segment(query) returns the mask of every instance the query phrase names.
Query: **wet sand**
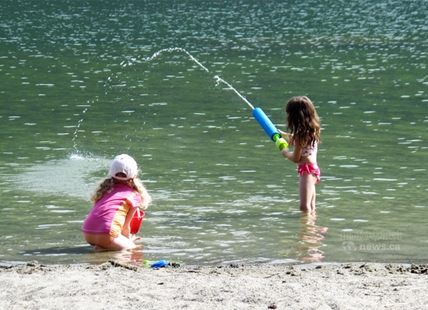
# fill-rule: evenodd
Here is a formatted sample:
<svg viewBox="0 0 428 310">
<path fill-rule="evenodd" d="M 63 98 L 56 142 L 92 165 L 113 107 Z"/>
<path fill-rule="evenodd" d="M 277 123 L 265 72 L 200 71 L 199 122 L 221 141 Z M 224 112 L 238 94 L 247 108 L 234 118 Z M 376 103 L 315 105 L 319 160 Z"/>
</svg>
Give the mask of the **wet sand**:
<svg viewBox="0 0 428 310">
<path fill-rule="evenodd" d="M 112 260 L 100 265 L 43 265 L 33 262 L 22 265 L 0 264 L 0 309 L 158 309 L 428 309 L 428 265 L 391 265 L 355 263 L 336 265 L 303 265 L 299 266 L 269 265 L 238 265 L 202 267 L 196 266 L 169 266 L 158 269 L 138 267 Z"/>
</svg>

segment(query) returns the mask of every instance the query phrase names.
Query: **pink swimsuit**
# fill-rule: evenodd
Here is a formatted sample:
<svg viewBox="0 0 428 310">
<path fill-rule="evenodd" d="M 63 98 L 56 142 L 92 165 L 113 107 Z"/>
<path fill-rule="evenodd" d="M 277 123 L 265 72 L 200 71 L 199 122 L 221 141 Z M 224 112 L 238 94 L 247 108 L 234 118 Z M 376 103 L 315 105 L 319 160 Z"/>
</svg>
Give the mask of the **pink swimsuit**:
<svg viewBox="0 0 428 310">
<path fill-rule="evenodd" d="M 304 164 L 298 165 L 298 172 L 301 177 L 304 173 L 311 174 L 317 178 L 316 184 L 320 182 L 320 176 L 321 178 L 320 169 L 317 163 L 306 163 Z M 308 145 L 303 148 L 302 152 L 302 156 L 309 156 L 311 155 L 318 150 L 318 144 L 315 140 L 314 143 Z M 289 142 L 293 143 L 292 138 Z"/>
<path fill-rule="evenodd" d="M 318 165 L 315 163 L 306 163 L 298 166 L 298 172 L 301 177 L 304 173 L 311 174 L 317 178 L 316 184 L 320 182 L 320 177 L 321 177 L 320 173 L 320 169 Z"/>
<path fill-rule="evenodd" d="M 128 185 L 124 184 L 115 184 L 113 190 L 109 193 L 104 194 L 100 200 L 96 202 L 94 206 L 85 220 L 82 227 L 82 231 L 89 234 L 95 234 L 110 235 L 112 240 L 121 234 L 126 217 L 130 209 L 139 207 L 142 199 L 140 194 Z"/>
</svg>

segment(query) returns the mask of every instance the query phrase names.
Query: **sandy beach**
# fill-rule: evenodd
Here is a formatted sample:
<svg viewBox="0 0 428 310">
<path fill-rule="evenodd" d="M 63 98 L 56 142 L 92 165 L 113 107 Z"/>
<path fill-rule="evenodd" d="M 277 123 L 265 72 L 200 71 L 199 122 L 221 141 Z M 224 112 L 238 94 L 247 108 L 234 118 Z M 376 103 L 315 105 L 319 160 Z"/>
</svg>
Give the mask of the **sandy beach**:
<svg viewBox="0 0 428 310">
<path fill-rule="evenodd" d="M 180 309 L 428 309 L 428 265 L 393 265 L 354 263 L 335 265 L 302 265 L 298 266 L 270 265 L 238 265 L 201 267 L 197 266 L 168 266 L 164 268 L 154 269 L 132 266 L 112 260 L 100 265 L 42 265 L 35 261 L 22 265 L 0 264 L 0 309 Z"/>
</svg>

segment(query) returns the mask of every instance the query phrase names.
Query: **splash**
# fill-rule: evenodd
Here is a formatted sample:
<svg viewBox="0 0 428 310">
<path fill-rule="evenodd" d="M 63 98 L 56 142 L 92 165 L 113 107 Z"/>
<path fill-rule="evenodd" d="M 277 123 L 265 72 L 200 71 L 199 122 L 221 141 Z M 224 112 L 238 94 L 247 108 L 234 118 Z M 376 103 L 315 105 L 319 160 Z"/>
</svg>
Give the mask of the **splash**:
<svg viewBox="0 0 428 310">
<path fill-rule="evenodd" d="M 78 114 L 74 114 L 75 116 L 79 116 L 76 127 L 73 133 L 72 137 L 73 149 L 72 153 L 73 152 L 76 154 L 81 154 L 83 155 L 81 151 L 78 148 L 77 144 L 77 140 L 79 133 L 80 132 L 84 132 L 80 130 L 83 122 L 85 114 L 87 114 L 92 107 L 98 100 L 98 98 L 91 101 L 88 100 L 85 104 L 78 104 L 75 106 L 79 108 L 83 108 L 83 110 Z"/>
<path fill-rule="evenodd" d="M 84 199 L 88 199 L 93 188 L 100 179 L 96 174 L 110 166 L 110 160 L 102 157 L 84 156 L 77 154 L 72 154 L 67 158 L 37 163 L 31 166 L 27 166 L 19 170 L 11 183 L 17 188 L 37 193 L 37 195 L 56 195 L 66 197 L 75 197 Z"/>
<path fill-rule="evenodd" d="M 73 134 L 72 143 L 73 141 L 73 148 L 75 152 L 79 152 L 77 150 L 77 142 L 76 140 L 78 136 L 78 132 L 80 128 L 83 121 L 83 118 L 81 118 L 78 122 L 75 130 Z M 82 114 L 85 114 L 88 109 L 89 108 L 85 108 L 82 112 Z"/>
</svg>

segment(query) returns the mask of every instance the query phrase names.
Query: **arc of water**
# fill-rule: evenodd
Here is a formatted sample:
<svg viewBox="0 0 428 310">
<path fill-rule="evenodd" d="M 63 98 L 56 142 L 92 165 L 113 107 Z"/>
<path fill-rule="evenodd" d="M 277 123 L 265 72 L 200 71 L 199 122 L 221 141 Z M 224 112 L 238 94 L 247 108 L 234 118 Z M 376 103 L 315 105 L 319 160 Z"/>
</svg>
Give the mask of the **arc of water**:
<svg viewBox="0 0 428 310">
<path fill-rule="evenodd" d="M 209 73 L 209 69 L 207 68 L 201 63 L 191 54 L 186 50 L 182 48 L 178 47 L 174 47 L 172 48 L 168 48 L 162 49 L 158 51 L 151 56 L 143 59 L 145 61 L 150 61 L 156 58 L 161 54 L 164 52 L 169 52 L 178 51 L 186 53 L 190 58 L 193 61 L 197 64 L 203 69 L 207 72 Z M 137 58 L 134 58 L 127 62 L 124 61 L 120 64 L 123 66 L 132 65 L 136 62 Z"/>
<path fill-rule="evenodd" d="M 151 56 L 143 59 L 143 61 L 150 61 L 156 58 L 164 52 L 172 52 L 176 51 L 183 52 L 189 56 L 191 60 L 195 62 L 197 65 L 208 73 L 210 73 L 209 69 L 206 67 L 191 54 L 183 48 L 177 47 L 168 48 L 162 49 L 158 51 Z M 215 75 L 214 78 L 217 84 L 222 83 L 228 86 L 229 89 L 234 91 L 253 111 L 255 110 L 254 106 L 238 91 L 229 83 L 217 75 Z M 77 143 L 76 141 L 81 124 L 83 122 L 83 118 L 78 121 L 77 126 L 73 134 L 73 138 L 72 138 L 74 149 L 78 148 L 77 147 Z M 137 62 L 137 58 L 133 58 L 127 61 L 123 61 L 119 64 L 124 67 L 133 65 Z M 86 108 L 83 111 L 83 115 L 88 109 Z M 111 81 L 110 76 L 106 81 Z"/>
<path fill-rule="evenodd" d="M 217 83 L 221 82 L 225 84 L 226 85 L 237 94 L 240 98 L 246 102 L 251 109 L 254 110 L 254 106 L 241 94 L 230 84 L 217 75 L 213 77 L 216 79 Z"/>
<path fill-rule="evenodd" d="M 162 49 L 158 51 L 151 56 L 143 59 L 145 61 L 150 61 L 156 58 L 161 54 L 164 52 L 172 52 L 176 51 L 183 52 L 189 56 L 192 61 L 193 61 L 204 70 L 208 73 L 210 73 L 209 69 L 207 68 L 191 54 L 186 50 L 183 48 L 178 47 L 174 47 L 172 48 L 168 48 Z M 232 90 L 253 110 L 255 109 L 253 105 L 238 91 L 229 83 L 217 75 L 216 76 L 215 74 L 214 79 L 216 79 L 217 84 L 221 82 L 222 83 L 226 85 Z M 122 66 L 133 65 L 136 61 L 135 57 L 134 59 L 125 63 L 125 61 L 124 60 L 121 64 Z"/>
</svg>

